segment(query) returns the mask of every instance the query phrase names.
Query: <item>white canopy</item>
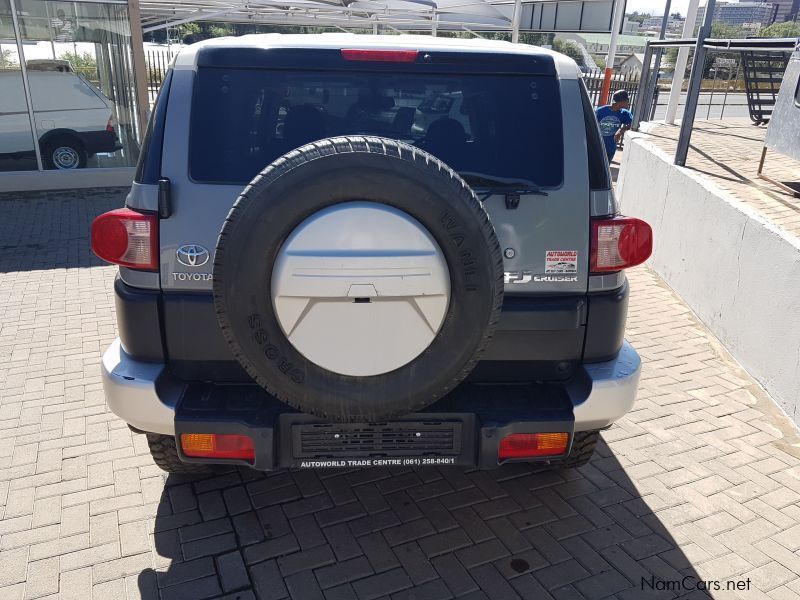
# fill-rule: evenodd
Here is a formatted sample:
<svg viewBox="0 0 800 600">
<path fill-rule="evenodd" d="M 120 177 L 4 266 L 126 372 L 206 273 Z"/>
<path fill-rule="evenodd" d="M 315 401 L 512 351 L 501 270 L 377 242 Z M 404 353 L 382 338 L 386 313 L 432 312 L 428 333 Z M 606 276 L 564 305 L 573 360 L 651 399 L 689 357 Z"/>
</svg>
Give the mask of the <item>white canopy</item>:
<svg viewBox="0 0 800 600">
<path fill-rule="evenodd" d="M 147 32 L 194 21 L 205 21 L 327 27 L 346 30 L 359 29 L 410 31 L 465 30 L 478 34 L 474 31 L 563 31 L 610 32 L 615 4 L 624 7 L 625 0 L 512 0 L 140 0 L 143 31 Z"/>
</svg>

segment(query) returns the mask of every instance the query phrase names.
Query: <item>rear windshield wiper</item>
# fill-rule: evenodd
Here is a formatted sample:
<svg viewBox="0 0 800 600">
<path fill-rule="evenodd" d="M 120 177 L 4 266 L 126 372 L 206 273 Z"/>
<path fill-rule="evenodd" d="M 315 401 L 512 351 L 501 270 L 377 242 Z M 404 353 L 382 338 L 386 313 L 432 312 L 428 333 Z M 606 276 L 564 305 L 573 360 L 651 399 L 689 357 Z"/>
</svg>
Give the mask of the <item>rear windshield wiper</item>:
<svg viewBox="0 0 800 600">
<path fill-rule="evenodd" d="M 521 194 L 548 196 L 548 193 L 544 191 L 534 183 L 526 180 L 517 180 L 496 178 L 478 173 L 461 171 L 459 175 L 469 184 L 476 187 L 488 189 L 495 193 L 516 194 Z"/>
</svg>

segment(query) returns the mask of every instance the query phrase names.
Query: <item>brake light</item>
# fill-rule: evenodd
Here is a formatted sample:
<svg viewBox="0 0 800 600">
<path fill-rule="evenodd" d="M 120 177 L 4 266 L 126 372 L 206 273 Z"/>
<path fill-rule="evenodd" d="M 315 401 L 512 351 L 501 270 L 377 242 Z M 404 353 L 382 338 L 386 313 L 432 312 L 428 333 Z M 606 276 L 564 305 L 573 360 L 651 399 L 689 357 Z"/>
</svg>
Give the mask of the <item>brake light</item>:
<svg viewBox="0 0 800 600">
<path fill-rule="evenodd" d="M 114 133 L 114 128 L 113 119 L 110 117 L 108 120 L 106 128 L 106 132 L 110 133 Z"/>
<path fill-rule="evenodd" d="M 594 273 L 613 271 L 617 271 L 643 263 L 652 254 L 652 228 L 645 222 L 636 218 L 624 217 L 615 217 L 608 219 L 593 219 L 591 223 L 590 271 Z"/>
<path fill-rule="evenodd" d="M 498 461 L 517 458 L 527 458 L 551 456 L 559 456 L 565 454 L 569 443 L 569 434 L 565 432 L 558 432 L 554 433 L 520 433 L 507 436 L 500 441 L 498 452 Z"/>
<path fill-rule="evenodd" d="M 342 49 L 341 54 L 343 59 L 351 61 L 378 62 L 388 62 L 411 63 L 416 61 L 418 54 L 418 50 L 390 50 L 356 49 Z"/>
<path fill-rule="evenodd" d="M 181 446 L 185 455 L 190 457 L 236 459 L 243 459 L 253 461 L 255 457 L 255 449 L 251 438 L 245 435 L 227 434 L 181 434 Z"/>
<path fill-rule="evenodd" d="M 104 213 L 94 219 L 91 229 L 91 244 L 93 252 L 101 259 L 114 264 L 135 269 L 152 270 L 158 269 L 158 215 L 140 213 L 124 208 Z"/>
</svg>

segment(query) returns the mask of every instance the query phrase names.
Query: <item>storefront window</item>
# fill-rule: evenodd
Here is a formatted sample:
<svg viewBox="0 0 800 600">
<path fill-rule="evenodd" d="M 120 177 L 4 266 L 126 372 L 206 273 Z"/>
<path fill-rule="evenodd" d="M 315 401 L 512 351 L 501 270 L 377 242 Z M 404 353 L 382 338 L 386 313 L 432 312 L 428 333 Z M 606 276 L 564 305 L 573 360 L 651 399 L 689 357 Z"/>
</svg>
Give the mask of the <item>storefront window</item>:
<svg viewBox="0 0 800 600">
<path fill-rule="evenodd" d="M 43 0 L 15 0 L 18 20 L 18 34 L 22 42 L 27 77 L 31 96 L 36 138 L 39 144 L 44 169 L 68 169 L 131 166 L 135 165 L 139 150 L 129 24 L 126 4 L 86 2 L 64 2 Z"/>
<path fill-rule="evenodd" d="M 35 170 L 37 166 L 30 120 L 24 89 L 9 0 L 0 0 L 0 172 L 7 171 Z"/>
</svg>

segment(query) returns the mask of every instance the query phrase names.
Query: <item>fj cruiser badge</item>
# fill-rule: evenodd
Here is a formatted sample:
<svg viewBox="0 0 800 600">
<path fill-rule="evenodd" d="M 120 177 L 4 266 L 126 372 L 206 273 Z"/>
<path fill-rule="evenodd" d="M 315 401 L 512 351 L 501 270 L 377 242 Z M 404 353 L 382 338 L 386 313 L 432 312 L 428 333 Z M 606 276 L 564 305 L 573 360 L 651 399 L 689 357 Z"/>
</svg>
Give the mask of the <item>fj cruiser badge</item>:
<svg viewBox="0 0 800 600">
<path fill-rule="evenodd" d="M 197 267 L 205 265 L 209 259 L 209 251 L 203 246 L 196 244 L 187 244 L 179 247 L 176 251 L 176 258 L 180 264 L 190 267 Z"/>
<path fill-rule="evenodd" d="M 578 281 L 578 276 L 560 275 L 535 275 L 530 271 L 518 271 L 504 272 L 504 284 L 523 284 L 533 282 L 555 282 L 559 283 L 566 282 L 574 282 Z"/>
</svg>

